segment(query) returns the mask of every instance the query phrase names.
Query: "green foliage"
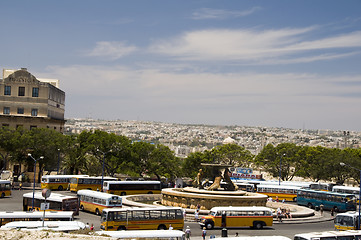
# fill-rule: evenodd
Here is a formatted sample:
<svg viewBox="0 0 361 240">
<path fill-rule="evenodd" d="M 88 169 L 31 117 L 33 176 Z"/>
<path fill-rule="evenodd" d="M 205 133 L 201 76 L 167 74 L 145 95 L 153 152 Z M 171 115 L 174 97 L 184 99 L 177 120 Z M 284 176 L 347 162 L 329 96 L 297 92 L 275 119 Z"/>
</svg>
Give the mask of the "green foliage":
<svg viewBox="0 0 361 240">
<path fill-rule="evenodd" d="M 239 167 L 259 167 L 278 179 L 280 172 L 282 180 L 291 180 L 297 176 L 317 181 L 321 180 L 342 183 L 349 178 L 360 182 L 361 154 L 361 149 L 342 149 L 321 147 L 299 146 L 292 143 L 283 143 L 276 146 L 269 144 L 256 156 L 252 155 L 248 150 L 236 144 L 219 145 L 208 151 L 191 153 L 187 158 L 180 160 L 166 145 L 138 141 L 132 143 L 129 138 L 98 130 L 92 131 L 84 131 L 77 135 L 64 135 L 51 129 L 36 129 L 30 130 L 1 128 L 0 133 L 0 168 L 5 166 L 8 161 L 20 164 L 28 164 L 31 168 L 34 163 L 33 159 L 28 157 L 29 152 L 38 161 L 40 168 L 36 171 L 41 175 L 46 171 L 57 170 L 58 160 L 61 161 L 61 170 L 67 174 L 78 174 L 101 175 L 104 166 L 104 174 L 112 176 L 117 173 L 121 173 L 139 177 L 152 177 L 173 179 L 177 177 L 188 177 L 195 178 L 200 168 L 204 169 L 206 176 L 208 168 L 202 167 L 201 163 L 219 163 Z M 349 166 L 341 166 L 339 162 L 343 162 Z M 40 156 L 45 157 L 41 161 Z"/>
</svg>

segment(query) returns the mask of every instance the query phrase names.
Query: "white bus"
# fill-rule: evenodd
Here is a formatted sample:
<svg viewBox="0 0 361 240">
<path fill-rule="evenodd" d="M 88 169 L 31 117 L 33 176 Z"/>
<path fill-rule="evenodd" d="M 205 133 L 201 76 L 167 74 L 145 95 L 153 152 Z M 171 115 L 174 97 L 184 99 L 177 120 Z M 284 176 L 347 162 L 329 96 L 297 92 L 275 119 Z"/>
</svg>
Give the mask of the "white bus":
<svg viewBox="0 0 361 240">
<path fill-rule="evenodd" d="M 5 229 L 5 230 L 9 229 L 28 230 L 34 231 L 43 230 L 60 231 L 64 232 L 75 231 L 85 229 L 86 225 L 83 223 L 79 221 L 26 221 L 13 221 L 15 222 L 10 222 L 2 226 L 1 227 L 0 229 Z"/>
<path fill-rule="evenodd" d="M 75 216 L 79 214 L 79 207 L 78 198 L 75 196 L 70 196 L 64 195 L 57 193 L 51 193 L 50 197 L 47 198 L 46 201 L 49 205 L 49 211 L 73 211 Z M 23 210 L 26 211 L 31 211 L 33 206 L 33 194 L 34 193 L 31 192 L 23 194 Z M 43 197 L 41 192 L 35 192 L 34 197 L 34 210 L 40 210 L 41 206 L 41 203 L 45 203 L 45 198 Z"/>
<path fill-rule="evenodd" d="M 0 211 L 0 226 L 1 226 L 9 222 L 16 221 L 33 221 L 42 220 L 44 216 L 44 213 L 39 211 L 30 212 L 29 210 L 28 212 L 22 211 Z M 71 211 L 46 211 L 45 214 L 45 220 L 54 220 L 69 221 L 73 221 L 74 219 L 74 213 Z"/>
<path fill-rule="evenodd" d="M 334 231 L 314 232 L 298 234 L 294 235 L 294 240 L 335 240 L 339 239 L 346 240 L 360 240 L 361 238 L 361 231 L 359 230 L 347 230 L 345 231 Z"/>
<path fill-rule="evenodd" d="M 130 231 L 97 231 L 96 233 L 100 235 L 108 235 L 113 238 L 120 239 L 154 239 L 167 240 L 171 239 L 178 240 L 184 240 L 185 238 L 185 234 L 183 231 L 177 230 L 134 230 Z"/>
<path fill-rule="evenodd" d="M 69 188 L 70 180 L 71 178 L 79 176 L 80 177 L 88 177 L 88 175 L 43 175 L 41 181 L 41 188 L 43 189 L 45 188 L 53 190 L 58 190 L 60 191 L 65 190 Z"/>
<path fill-rule="evenodd" d="M 225 240 L 223 239 L 232 240 L 248 240 L 246 239 L 253 240 L 290 240 L 292 239 L 284 236 L 238 236 L 236 237 L 218 238 L 214 238 L 214 240 Z"/>
<path fill-rule="evenodd" d="M 359 187 L 344 186 L 336 185 L 334 187 L 333 185 L 332 191 L 335 192 L 342 193 L 353 194 L 355 195 L 357 199 L 359 199 L 360 189 Z"/>
<path fill-rule="evenodd" d="M 350 212 L 341 213 L 337 214 L 334 220 L 335 228 L 335 229 L 340 230 L 355 230 L 358 228 L 358 224 L 359 216 L 358 212 L 354 211 L 348 211 Z"/>
<path fill-rule="evenodd" d="M 161 182 L 159 181 L 105 181 L 103 185 L 103 191 L 112 194 L 120 195 L 122 196 L 126 195 L 143 194 L 160 194 L 161 192 Z"/>
<path fill-rule="evenodd" d="M 97 191 L 87 190 L 79 190 L 77 193 L 79 199 L 80 209 L 80 210 L 85 211 L 94 212 L 97 216 L 101 214 L 104 208 L 121 207 L 122 207 L 122 199 L 120 196 Z"/>
</svg>

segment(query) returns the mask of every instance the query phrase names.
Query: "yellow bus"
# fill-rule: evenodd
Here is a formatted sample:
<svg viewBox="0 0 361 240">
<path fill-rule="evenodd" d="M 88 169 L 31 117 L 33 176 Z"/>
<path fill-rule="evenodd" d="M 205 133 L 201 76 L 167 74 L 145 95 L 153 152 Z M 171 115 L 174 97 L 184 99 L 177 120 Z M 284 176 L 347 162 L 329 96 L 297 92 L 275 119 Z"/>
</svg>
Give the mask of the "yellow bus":
<svg viewBox="0 0 361 240">
<path fill-rule="evenodd" d="M 267 185 L 269 184 L 263 185 L 261 184 L 257 186 L 257 193 L 263 194 L 273 198 L 274 199 L 278 198 L 279 201 L 285 200 L 286 201 L 297 201 L 297 191 L 302 188 L 300 186 L 282 185 Z"/>
<path fill-rule="evenodd" d="M 80 210 L 85 211 L 94 212 L 97 216 L 101 214 L 104 208 L 121 207 L 122 207 L 122 199 L 120 196 L 97 191 L 87 190 L 79 190 L 77 193 L 79 199 L 80 205 Z"/>
<path fill-rule="evenodd" d="M 47 211 L 73 211 L 75 215 L 79 215 L 79 207 L 78 198 L 75 196 L 68 196 L 57 193 L 51 193 L 51 194 L 46 200 L 47 203 L 49 203 L 49 210 Z M 31 192 L 23 194 L 23 211 L 29 211 L 33 210 L 32 208 L 33 204 L 33 192 Z M 42 195 L 42 192 L 35 192 L 34 196 L 34 210 L 38 211 L 39 211 L 41 207 L 41 203 L 45 203 L 45 199 Z"/>
<path fill-rule="evenodd" d="M 6 196 L 11 196 L 11 182 L 7 180 L 0 180 L 0 197 L 3 198 Z"/>
<path fill-rule="evenodd" d="M 226 227 L 252 227 L 257 229 L 261 229 L 265 226 L 273 226 L 273 216 L 271 208 L 254 206 L 252 207 L 215 207 L 211 209 L 209 215 L 202 217 L 199 223 L 202 228 L 204 227 L 207 229 L 212 229 L 216 227 L 222 227 L 222 216 L 224 213 Z"/>
<path fill-rule="evenodd" d="M 114 194 L 122 196 L 126 195 L 145 194 L 160 194 L 161 192 L 161 182 L 159 181 L 105 181 L 103 185 L 103 191 L 112 194 Z"/>
<path fill-rule="evenodd" d="M 72 192 L 76 192 L 79 190 L 85 189 L 97 191 L 98 189 L 99 191 L 101 190 L 102 178 L 101 176 L 95 177 L 91 177 L 87 176 L 87 177 L 78 176 L 70 179 L 70 191 Z M 116 181 L 117 179 L 118 178 L 108 177 L 104 177 L 103 180 L 106 181 Z"/>
<path fill-rule="evenodd" d="M 0 226 L 1 226 L 9 222 L 16 221 L 39 221 L 43 219 L 44 215 L 43 211 L 36 211 L 32 212 L 28 211 L 1 211 L 0 214 Z M 45 220 L 50 221 L 73 221 L 74 219 L 74 213 L 71 211 L 46 211 L 45 213 Z"/>
<path fill-rule="evenodd" d="M 88 175 L 44 175 L 46 176 L 42 176 L 41 183 L 41 188 L 44 189 L 44 188 L 54 190 L 58 190 L 60 191 L 65 190 L 69 188 L 70 179 L 74 177 L 88 177 Z"/>
<path fill-rule="evenodd" d="M 114 208 L 104 209 L 102 213 L 101 220 L 101 224 L 100 228 L 106 231 L 129 230 L 164 230 L 168 229 L 171 224 L 174 230 L 182 230 L 184 226 L 184 221 L 182 208 L 176 207 L 160 207 L 158 208 L 129 208 L 125 209 L 121 208 Z"/>
</svg>

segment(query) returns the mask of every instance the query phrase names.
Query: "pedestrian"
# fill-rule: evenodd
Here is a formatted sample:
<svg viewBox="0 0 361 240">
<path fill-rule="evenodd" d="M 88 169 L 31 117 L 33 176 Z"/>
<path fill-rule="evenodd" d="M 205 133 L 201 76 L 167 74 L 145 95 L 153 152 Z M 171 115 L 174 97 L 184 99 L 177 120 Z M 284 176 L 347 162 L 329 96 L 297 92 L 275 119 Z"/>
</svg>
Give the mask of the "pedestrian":
<svg viewBox="0 0 361 240">
<path fill-rule="evenodd" d="M 276 198 L 276 202 L 279 202 L 279 199 L 277 195 Z"/>
<path fill-rule="evenodd" d="M 331 208 L 331 216 L 334 216 L 334 208 Z"/>
<path fill-rule="evenodd" d="M 288 209 L 287 207 L 286 213 L 286 217 L 290 219 L 292 218 L 290 211 L 289 207 Z"/>
<path fill-rule="evenodd" d="M 19 190 L 22 190 L 22 182 L 20 182 L 19 186 Z"/>
<path fill-rule="evenodd" d="M 90 229 L 92 232 L 94 229 L 94 225 L 92 223 Z"/>
<path fill-rule="evenodd" d="M 277 211 L 276 215 L 277 213 L 277 218 L 279 222 L 282 222 L 282 209 L 281 211 L 280 207 L 278 207 Z"/>
<path fill-rule="evenodd" d="M 239 236 L 237 231 L 235 234 L 235 237 L 238 237 Z"/>
<path fill-rule="evenodd" d="M 202 234 L 202 239 L 205 240 L 206 236 L 206 232 L 207 234 L 206 230 L 206 229 L 207 228 L 203 227 Z"/>
<path fill-rule="evenodd" d="M 197 210 L 200 211 L 200 206 L 201 208 L 200 204 L 197 204 Z"/>
<path fill-rule="evenodd" d="M 86 229 L 90 229 L 89 223 L 86 223 L 85 227 Z"/>
<path fill-rule="evenodd" d="M 199 215 L 199 211 L 200 210 L 196 209 L 194 215 L 196 223 L 197 221 L 198 223 Z"/>
<path fill-rule="evenodd" d="M 169 224 L 169 230 L 173 230 L 173 228 L 171 224 Z"/>
<path fill-rule="evenodd" d="M 323 216 L 324 206 L 322 203 L 320 206 L 320 210 L 321 216 Z"/>
<path fill-rule="evenodd" d="M 189 226 L 187 226 L 185 232 L 185 234 L 186 240 L 190 240 L 191 232 L 191 230 Z"/>
</svg>

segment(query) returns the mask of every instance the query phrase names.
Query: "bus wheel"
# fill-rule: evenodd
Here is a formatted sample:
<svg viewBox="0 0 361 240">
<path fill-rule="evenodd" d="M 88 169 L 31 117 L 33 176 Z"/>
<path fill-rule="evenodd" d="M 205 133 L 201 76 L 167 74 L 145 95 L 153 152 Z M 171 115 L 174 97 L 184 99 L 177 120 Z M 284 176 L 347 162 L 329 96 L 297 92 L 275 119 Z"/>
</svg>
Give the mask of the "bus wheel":
<svg viewBox="0 0 361 240">
<path fill-rule="evenodd" d="M 313 207 L 314 206 L 310 203 L 308 203 L 307 207 L 308 205 L 308 208 L 312 209 Z"/>
<path fill-rule="evenodd" d="M 253 225 L 254 228 L 257 229 L 262 229 L 264 225 L 264 223 L 262 222 L 254 222 Z"/>
<path fill-rule="evenodd" d="M 5 197 L 5 193 L 4 192 L 1 194 L 1 198 L 4 198 Z"/>
<path fill-rule="evenodd" d="M 82 211 L 84 211 L 84 206 L 82 204 L 80 207 L 81 212 Z"/>
<path fill-rule="evenodd" d="M 152 193 L 154 192 L 150 191 L 146 194 L 154 194 Z"/>
<path fill-rule="evenodd" d="M 214 224 L 213 221 L 206 221 L 205 224 L 206 229 L 210 230 L 214 228 Z"/>
<path fill-rule="evenodd" d="M 63 190 L 63 186 L 60 185 L 58 188 L 59 191 L 62 191 Z"/>
<path fill-rule="evenodd" d="M 95 210 L 96 215 L 100 215 L 100 212 L 98 208 Z"/>
<path fill-rule="evenodd" d="M 122 230 L 126 230 L 125 226 L 119 226 L 117 230 L 119 231 Z"/>
<path fill-rule="evenodd" d="M 334 206 L 336 207 L 333 207 L 334 212 L 339 212 L 339 211 L 338 207 Z"/>
<path fill-rule="evenodd" d="M 167 229 L 165 225 L 162 224 L 158 226 L 158 230 L 166 230 Z"/>
<path fill-rule="evenodd" d="M 294 197 L 293 200 L 295 203 L 297 201 L 297 197 Z"/>
<path fill-rule="evenodd" d="M 126 195 L 126 192 L 120 192 L 122 193 L 119 195 L 124 196 Z"/>
</svg>

